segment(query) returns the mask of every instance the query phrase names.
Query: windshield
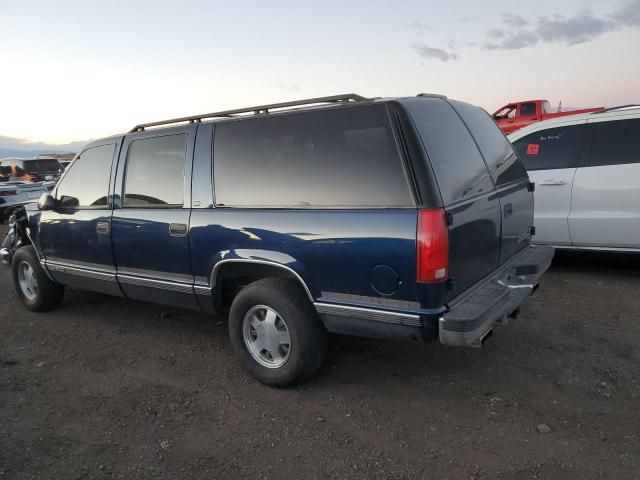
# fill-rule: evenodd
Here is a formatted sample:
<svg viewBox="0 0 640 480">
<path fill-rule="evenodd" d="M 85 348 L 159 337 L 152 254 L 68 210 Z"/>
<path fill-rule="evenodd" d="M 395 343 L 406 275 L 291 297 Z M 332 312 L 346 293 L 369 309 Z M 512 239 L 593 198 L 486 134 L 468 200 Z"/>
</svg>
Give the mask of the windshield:
<svg viewBox="0 0 640 480">
<path fill-rule="evenodd" d="M 57 160 L 53 159 L 48 159 L 44 160 L 28 160 L 24 161 L 24 170 L 31 172 L 56 172 L 63 169 L 61 165 Z"/>
</svg>

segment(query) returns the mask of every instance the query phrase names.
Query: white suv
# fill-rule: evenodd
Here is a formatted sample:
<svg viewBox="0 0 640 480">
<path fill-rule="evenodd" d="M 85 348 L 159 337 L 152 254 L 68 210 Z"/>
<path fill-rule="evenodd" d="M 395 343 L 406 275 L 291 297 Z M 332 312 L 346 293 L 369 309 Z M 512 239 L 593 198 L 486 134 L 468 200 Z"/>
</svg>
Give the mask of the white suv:
<svg viewBox="0 0 640 480">
<path fill-rule="evenodd" d="M 558 118 L 535 123 L 508 136 L 535 185 L 535 243 L 552 245 L 563 248 L 640 252 L 640 105 L 609 108 L 600 112 Z"/>
</svg>

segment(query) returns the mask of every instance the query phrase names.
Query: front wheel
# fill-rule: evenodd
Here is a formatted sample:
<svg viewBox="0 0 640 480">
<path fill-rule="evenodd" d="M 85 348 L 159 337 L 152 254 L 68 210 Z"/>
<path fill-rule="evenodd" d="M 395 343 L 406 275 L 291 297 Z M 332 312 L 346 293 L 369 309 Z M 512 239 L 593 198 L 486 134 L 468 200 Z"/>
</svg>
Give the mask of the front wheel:
<svg viewBox="0 0 640 480">
<path fill-rule="evenodd" d="M 18 249 L 12 260 L 12 271 L 14 283 L 17 295 L 26 308 L 33 311 L 40 312 L 48 311 L 57 308 L 62 301 L 64 293 L 64 287 L 52 281 L 46 274 L 41 266 L 33 246 L 29 245 Z"/>
<path fill-rule="evenodd" d="M 234 349 L 257 379 L 268 385 L 282 387 L 289 385 L 314 374 L 322 364 L 326 353 L 327 343 L 327 334 L 306 294 L 294 281 L 277 278 L 268 278 L 252 283 L 241 290 L 232 303 L 229 319 L 230 336 Z"/>
</svg>

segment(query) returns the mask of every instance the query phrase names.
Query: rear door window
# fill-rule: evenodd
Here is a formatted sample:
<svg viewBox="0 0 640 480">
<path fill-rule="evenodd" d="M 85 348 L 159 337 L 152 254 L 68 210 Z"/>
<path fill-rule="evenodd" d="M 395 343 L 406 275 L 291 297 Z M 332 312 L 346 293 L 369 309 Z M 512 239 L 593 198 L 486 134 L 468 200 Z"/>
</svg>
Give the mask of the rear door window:
<svg viewBox="0 0 640 480">
<path fill-rule="evenodd" d="M 460 118 L 449 103 L 440 99 L 428 98 L 408 99 L 403 101 L 413 120 L 422 140 L 435 173 L 437 181 L 443 200 L 447 204 L 492 190 L 493 186 L 487 167 L 472 137 Z"/>
<path fill-rule="evenodd" d="M 186 158 L 187 134 L 178 134 L 138 139 L 132 141 L 129 147 L 125 177 L 124 207 L 179 207 L 183 206 L 184 188 L 184 171 Z"/>
<path fill-rule="evenodd" d="M 518 159 L 513 147 L 487 112 L 478 107 L 458 101 L 449 101 L 467 125 L 478 145 L 483 155 L 492 176 L 497 186 L 524 179 L 528 177 L 525 168 Z"/>
<path fill-rule="evenodd" d="M 514 147 L 519 158 L 527 170 L 541 170 L 571 168 L 577 167 L 584 128 L 583 124 L 558 127 L 538 131 L 530 134 L 514 142 Z"/>
<path fill-rule="evenodd" d="M 640 119 L 629 119 L 594 123 L 594 128 L 590 159 L 590 166 L 610 165 L 636 163 L 640 163 Z"/>
<path fill-rule="evenodd" d="M 384 104 L 363 107 L 359 106 L 290 113 L 221 122 L 216 125 L 214 136 L 214 176 L 216 205 L 224 206 L 259 207 L 406 207 L 414 204 Z"/>
</svg>

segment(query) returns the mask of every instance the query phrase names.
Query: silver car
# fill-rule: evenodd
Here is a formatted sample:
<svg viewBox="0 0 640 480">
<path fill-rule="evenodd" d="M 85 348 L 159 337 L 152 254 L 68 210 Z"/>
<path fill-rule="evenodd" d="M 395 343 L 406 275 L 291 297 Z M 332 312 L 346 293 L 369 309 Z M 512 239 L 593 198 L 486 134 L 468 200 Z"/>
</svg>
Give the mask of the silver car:
<svg viewBox="0 0 640 480">
<path fill-rule="evenodd" d="M 56 184 L 55 181 L 36 182 L 14 181 L 10 180 L 8 181 L 0 182 L 0 221 L 7 220 L 16 206 L 37 202 L 42 193 L 47 193 L 53 190 Z"/>
</svg>

